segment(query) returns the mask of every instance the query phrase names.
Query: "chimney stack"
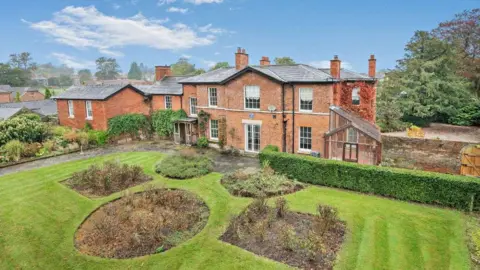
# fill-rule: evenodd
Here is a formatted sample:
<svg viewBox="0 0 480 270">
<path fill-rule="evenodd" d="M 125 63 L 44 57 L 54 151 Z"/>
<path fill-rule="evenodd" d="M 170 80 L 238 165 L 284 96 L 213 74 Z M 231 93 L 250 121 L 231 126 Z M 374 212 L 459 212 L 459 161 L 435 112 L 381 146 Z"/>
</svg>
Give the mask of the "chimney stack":
<svg viewBox="0 0 480 270">
<path fill-rule="evenodd" d="M 163 66 L 155 66 L 155 81 L 159 81 L 163 79 L 166 76 L 171 76 L 172 74 L 171 67 L 167 65 Z"/>
<path fill-rule="evenodd" d="M 260 61 L 260 66 L 267 66 L 271 64 L 270 59 L 269 61 L 269 57 L 263 56 L 261 60 Z"/>
<path fill-rule="evenodd" d="M 248 66 L 249 62 L 249 56 L 246 52 L 245 49 L 239 47 L 237 50 L 237 52 L 235 54 L 235 65 L 237 70 L 240 70 Z"/>
<path fill-rule="evenodd" d="M 341 62 L 338 58 L 338 55 L 334 55 L 334 59 L 332 60 L 330 60 L 330 73 L 332 77 L 336 79 L 340 79 Z"/>
<path fill-rule="evenodd" d="M 375 78 L 376 74 L 376 60 L 374 55 L 373 54 L 370 57 L 369 61 L 368 59 L 368 76 L 374 78 Z"/>
</svg>

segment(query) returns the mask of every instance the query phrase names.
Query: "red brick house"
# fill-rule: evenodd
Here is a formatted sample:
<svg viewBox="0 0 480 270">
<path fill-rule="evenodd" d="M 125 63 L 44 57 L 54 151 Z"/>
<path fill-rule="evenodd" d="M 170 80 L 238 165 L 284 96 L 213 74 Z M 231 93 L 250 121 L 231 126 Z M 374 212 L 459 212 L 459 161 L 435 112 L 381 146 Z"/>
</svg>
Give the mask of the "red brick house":
<svg viewBox="0 0 480 270">
<path fill-rule="evenodd" d="M 213 143 L 223 136 L 225 146 L 248 152 L 258 152 L 267 145 L 275 145 L 285 152 L 319 155 L 323 157 L 377 165 L 381 159 L 381 150 L 380 133 L 375 124 L 375 91 L 376 81 L 374 77 L 376 61 L 373 54 L 369 60 L 369 76 L 349 71 L 341 68 L 341 61 L 336 57 L 332 60 L 330 69 L 324 70 L 301 64 L 291 65 L 271 65 L 268 57 L 262 57 L 259 65 L 249 65 L 249 55 L 240 47 L 235 55 L 235 67 L 223 68 L 179 81 L 183 86 L 183 107 L 192 118 L 180 121 L 175 125 L 175 138 L 177 142 L 189 142 L 188 137 L 197 134 L 191 134 L 193 120 L 199 110 L 209 113 L 208 131 L 204 135 Z"/>
<path fill-rule="evenodd" d="M 29 87 L 11 87 L 8 85 L 0 85 L 0 103 L 5 103 L 16 102 L 17 92 L 20 98 L 20 102 L 32 101 L 43 100 L 45 99 L 45 97 L 38 89 Z"/>
<path fill-rule="evenodd" d="M 184 76 L 163 76 L 153 85 L 120 84 L 110 85 L 98 85 L 72 86 L 66 91 L 54 97 L 57 102 L 59 124 L 79 129 L 83 128 L 86 123 L 90 123 L 94 129 L 105 130 L 108 128 L 108 119 L 118 115 L 130 113 L 140 113 L 145 115 L 149 115 L 156 110 L 169 108 L 175 110 L 182 109 L 182 85 L 177 83 L 178 81 L 187 78 Z"/>
<path fill-rule="evenodd" d="M 378 164 L 381 160 L 381 148 L 380 133 L 375 124 L 375 111 L 376 81 L 375 77 L 376 61 L 372 55 L 368 61 L 369 73 L 365 75 L 341 68 L 341 62 L 336 56 L 331 61 L 329 69 L 318 69 L 304 64 L 286 65 L 271 65 L 268 57 L 262 57 L 259 65 L 249 65 L 249 57 L 244 49 L 238 49 L 235 55 L 235 67 L 222 68 L 191 77 L 172 76 L 169 66 L 156 66 L 156 83 L 152 85 L 109 85 L 73 87 L 56 97 L 60 124 L 82 129 L 87 121 L 96 129 L 107 129 L 108 118 L 127 113 L 140 113 L 148 115 L 156 110 L 170 108 L 175 110 L 184 109 L 190 117 L 176 121 L 174 128 L 174 140 L 178 143 L 195 144 L 199 136 L 205 136 L 214 145 L 221 139 L 224 146 L 247 152 L 258 152 L 267 145 L 275 145 L 285 152 L 314 155 L 329 158 L 369 164 Z M 209 114 L 205 134 L 200 134 L 198 114 L 202 110 Z"/>
</svg>

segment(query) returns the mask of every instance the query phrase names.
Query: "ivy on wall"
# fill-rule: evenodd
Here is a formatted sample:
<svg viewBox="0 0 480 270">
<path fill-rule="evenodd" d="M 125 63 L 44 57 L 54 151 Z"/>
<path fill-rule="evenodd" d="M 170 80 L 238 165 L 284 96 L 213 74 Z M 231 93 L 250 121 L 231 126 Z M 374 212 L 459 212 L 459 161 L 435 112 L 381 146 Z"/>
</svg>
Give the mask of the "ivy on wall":
<svg viewBox="0 0 480 270">
<path fill-rule="evenodd" d="M 179 119 L 188 117 L 185 111 L 181 109 L 177 111 L 174 111 L 170 109 L 166 110 L 161 110 L 155 111 L 152 115 L 152 124 L 153 128 L 158 135 L 167 137 L 173 135 L 173 131 L 174 121 Z"/>
<path fill-rule="evenodd" d="M 206 133 L 207 123 L 210 117 L 210 114 L 202 110 L 197 114 L 199 126 L 199 128 L 201 135 L 201 136 L 205 136 Z"/>
<path fill-rule="evenodd" d="M 370 83 L 362 82 L 342 82 L 341 87 L 340 106 L 348 111 L 355 112 L 363 118 L 371 122 L 375 121 L 374 120 L 374 105 L 375 93 L 374 84 Z M 360 89 L 359 93 L 360 99 L 360 104 L 356 105 L 352 104 L 352 93 L 353 89 L 358 87 Z"/>
<path fill-rule="evenodd" d="M 219 145 L 223 150 L 223 148 L 227 143 L 227 125 L 226 118 L 224 117 L 220 117 L 219 120 Z"/>
</svg>

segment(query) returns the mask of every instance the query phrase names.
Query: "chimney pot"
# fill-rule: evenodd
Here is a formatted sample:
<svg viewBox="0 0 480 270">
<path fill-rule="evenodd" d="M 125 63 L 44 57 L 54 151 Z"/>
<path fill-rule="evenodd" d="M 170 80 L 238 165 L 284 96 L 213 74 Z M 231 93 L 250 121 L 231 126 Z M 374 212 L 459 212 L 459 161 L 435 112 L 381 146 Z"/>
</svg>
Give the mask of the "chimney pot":
<svg viewBox="0 0 480 270">
<path fill-rule="evenodd" d="M 368 76 L 372 78 L 375 78 L 376 74 L 376 60 L 374 54 L 370 55 L 370 59 L 368 61 Z"/>
<path fill-rule="evenodd" d="M 156 66 L 155 69 L 155 80 L 158 81 L 162 80 L 165 76 L 171 76 L 172 74 L 171 67 L 167 65 L 163 66 Z"/>
<path fill-rule="evenodd" d="M 260 61 L 260 66 L 265 66 L 270 65 L 270 62 L 269 57 L 263 56 L 262 57 Z"/>
<path fill-rule="evenodd" d="M 237 51 L 237 53 L 235 53 L 235 66 L 237 70 L 240 70 L 248 66 L 249 62 L 249 57 L 244 48 L 238 48 Z"/>
</svg>

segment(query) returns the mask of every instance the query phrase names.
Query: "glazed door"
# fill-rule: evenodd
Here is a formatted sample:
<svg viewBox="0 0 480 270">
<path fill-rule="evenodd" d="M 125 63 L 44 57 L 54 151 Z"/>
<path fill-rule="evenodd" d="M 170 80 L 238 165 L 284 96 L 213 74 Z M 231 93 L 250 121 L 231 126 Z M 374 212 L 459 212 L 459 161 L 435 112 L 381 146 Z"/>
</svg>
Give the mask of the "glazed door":
<svg viewBox="0 0 480 270">
<path fill-rule="evenodd" d="M 252 152 L 259 152 L 260 150 L 260 125 L 249 124 L 245 124 L 245 151 Z"/>
<path fill-rule="evenodd" d="M 358 144 L 354 143 L 344 143 L 343 152 L 343 159 L 344 161 L 353 162 L 358 162 Z"/>
</svg>

